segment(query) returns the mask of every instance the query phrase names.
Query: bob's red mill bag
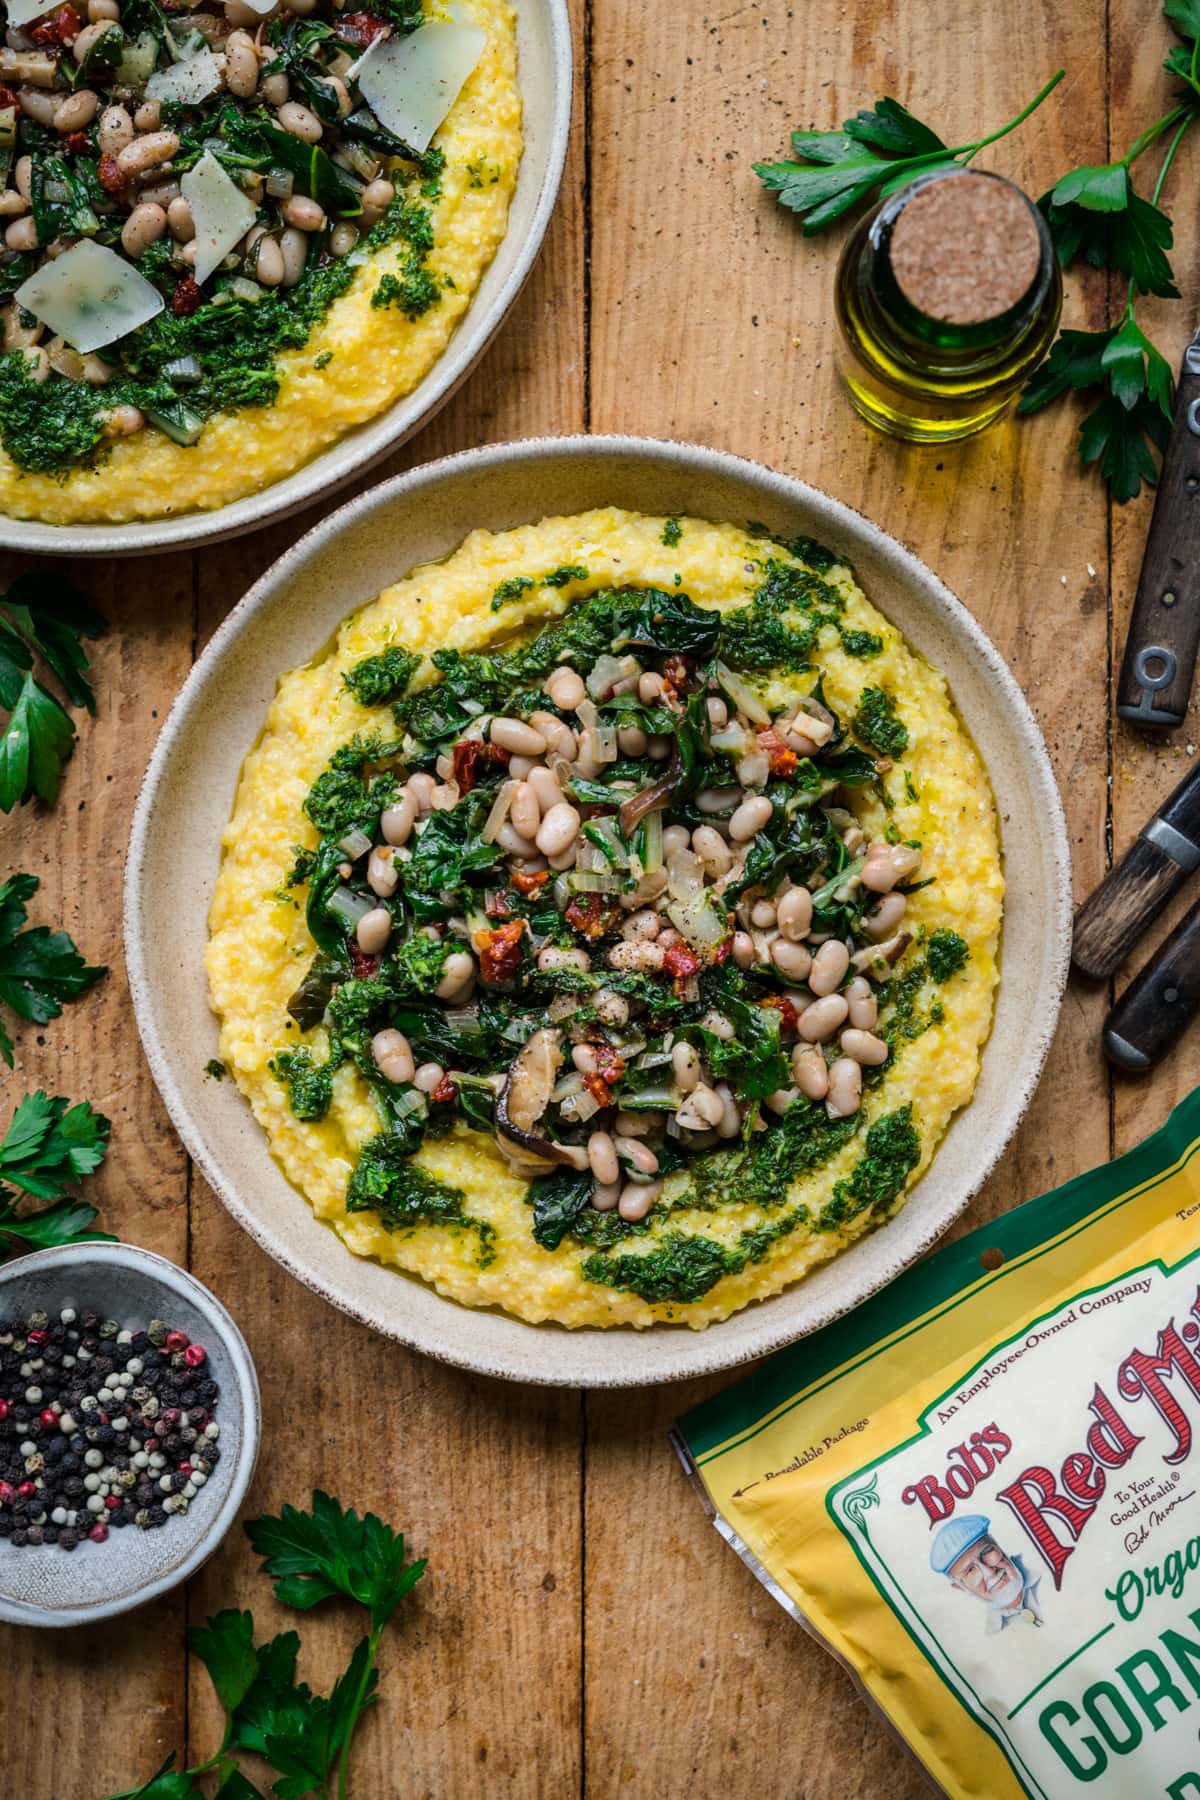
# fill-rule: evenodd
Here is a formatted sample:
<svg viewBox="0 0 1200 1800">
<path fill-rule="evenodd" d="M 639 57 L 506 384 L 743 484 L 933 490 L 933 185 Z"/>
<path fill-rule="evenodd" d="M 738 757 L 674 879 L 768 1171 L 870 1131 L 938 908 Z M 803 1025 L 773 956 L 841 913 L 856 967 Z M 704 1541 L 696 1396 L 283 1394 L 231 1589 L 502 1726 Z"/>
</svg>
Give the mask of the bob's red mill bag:
<svg viewBox="0 0 1200 1800">
<path fill-rule="evenodd" d="M 720 1531 L 789 1611 L 845 1664 L 948 1796 L 1200 1800 L 1200 1089 L 1139 1149 L 1022 1207 L 940 1252 L 847 1316 L 766 1363 L 753 1377 L 691 1413 L 676 1428 L 676 1446 L 702 1486 Z"/>
</svg>

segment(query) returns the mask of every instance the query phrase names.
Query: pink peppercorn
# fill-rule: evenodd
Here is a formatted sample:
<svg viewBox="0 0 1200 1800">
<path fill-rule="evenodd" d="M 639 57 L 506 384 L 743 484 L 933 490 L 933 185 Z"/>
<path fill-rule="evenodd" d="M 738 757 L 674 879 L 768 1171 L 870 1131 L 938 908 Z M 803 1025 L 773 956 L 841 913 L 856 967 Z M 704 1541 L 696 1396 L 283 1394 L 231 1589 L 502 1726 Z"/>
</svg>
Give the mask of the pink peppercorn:
<svg viewBox="0 0 1200 1800">
<path fill-rule="evenodd" d="M 34 1482 L 28 1480 L 19 1484 L 16 1490 L 18 1498 L 29 1498 L 33 1496 L 37 1490 Z"/>
<path fill-rule="evenodd" d="M 0 1422 L 7 1418 L 10 1408 L 10 1403 L 6 1400 L 0 1398 Z"/>
<path fill-rule="evenodd" d="M 93 1542 L 101 1543 L 107 1540 L 110 1531 L 106 1523 L 98 1522 L 89 1531 L 88 1536 Z"/>
<path fill-rule="evenodd" d="M 190 1477 L 194 1472 L 194 1467 L 190 1461 L 184 1460 L 178 1464 L 178 1471 Z"/>
<path fill-rule="evenodd" d="M 185 1350 L 189 1344 L 189 1340 L 185 1334 L 179 1331 L 168 1332 L 165 1345 L 168 1352 L 173 1353 Z"/>
<path fill-rule="evenodd" d="M 50 1408 L 44 1408 L 39 1415 L 40 1421 L 44 1426 L 53 1427 L 58 1424 L 58 1415 Z"/>
<path fill-rule="evenodd" d="M 206 1360 L 206 1350 L 197 1344 L 191 1344 L 184 1350 L 184 1361 L 187 1366 L 193 1368 L 201 1366 Z"/>
<path fill-rule="evenodd" d="M 158 1421 L 165 1431 L 169 1431 L 179 1425 L 181 1420 L 181 1411 L 176 1408 L 165 1408 L 158 1414 Z"/>
<path fill-rule="evenodd" d="M 45 1330 L 37 1329 L 31 1329 L 27 1334 L 27 1342 L 36 1345 L 40 1345 L 47 1342 L 48 1335 Z"/>
<path fill-rule="evenodd" d="M 11 1505 L 16 1496 L 16 1491 L 12 1484 L 6 1481 L 0 1481 L 0 1505 Z"/>
<path fill-rule="evenodd" d="M 123 1497 L 115 1494 L 109 1494 L 105 1499 L 105 1505 L 110 1510 L 114 1510 L 123 1504 Z"/>
</svg>

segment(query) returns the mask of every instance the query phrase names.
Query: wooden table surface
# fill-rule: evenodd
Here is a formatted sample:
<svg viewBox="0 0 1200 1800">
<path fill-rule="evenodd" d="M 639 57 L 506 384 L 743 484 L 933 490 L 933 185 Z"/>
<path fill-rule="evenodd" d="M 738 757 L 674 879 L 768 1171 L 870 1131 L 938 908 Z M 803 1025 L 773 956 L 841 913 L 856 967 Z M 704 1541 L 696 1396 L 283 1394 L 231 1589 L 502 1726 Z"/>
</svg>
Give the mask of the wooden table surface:
<svg viewBox="0 0 1200 1800">
<path fill-rule="evenodd" d="M 513 1388 L 437 1365 L 370 1334 L 285 1276 L 234 1224 L 192 1169 L 170 1127 L 138 1045 L 121 962 L 121 878 L 132 805 L 154 739 L 191 662 L 240 593 L 310 520 L 301 519 L 195 557 L 80 564 L 71 573 L 114 624 L 96 652 L 99 718 L 86 721 L 57 806 L 0 819 L 1 865 L 41 876 L 35 918 L 66 927 L 109 977 L 53 1026 L 23 1029 L 6 1098 L 38 1086 L 90 1101 L 114 1120 L 111 1151 L 94 1188 L 109 1229 L 191 1266 L 235 1311 L 259 1364 L 266 1428 L 249 1514 L 304 1499 L 316 1484 L 403 1526 L 431 1571 L 386 1650 L 382 1704 L 361 1732 L 352 1791 L 359 1796 L 656 1795 L 918 1796 L 923 1781 L 831 1662 L 786 1617 L 708 1526 L 664 1439 L 670 1420 L 720 1382 L 608 1396 Z M 791 127 L 830 127 L 880 94 L 895 94 L 957 143 L 1005 121 L 1062 65 L 1068 79 L 1028 124 L 983 159 L 1038 193 L 1069 167 L 1119 154 L 1168 101 L 1161 63 L 1171 37 L 1148 0 L 689 0 L 573 0 L 577 74 L 572 151 L 557 213 L 531 284 L 496 343 L 451 406 L 395 460 L 395 469 L 485 441 L 586 429 L 681 437 L 739 452 L 805 478 L 873 517 L 927 560 L 983 623 L 1015 670 L 1044 728 L 1067 809 L 1079 897 L 1182 773 L 1189 734 L 1157 748 L 1115 724 L 1109 693 L 1149 517 L 1149 499 L 1115 510 L 1075 461 L 1074 417 L 1062 408 L 946 450 L 908 448 L 867 434 L 839 392 L 833 368 L 831 284 L 840 233 L 808 242 L 760 191 L 750 160 L 782 153 Z M 6 1793 L 80 1800 L 142 1780 L 174 1746 L 194 1762 L 214 1750 L 220 1718 L 205 1671 L 187 1658 L 185 1629 L 225 1605 L 253 1606 L 263 1636 L 281 1616 L 239 1530 L 188 1589 L 114 1625 L 65 1634 L 0 1629 L 0 1765 Z M 963 1223 L 972 1226 L 1138 1141 L 1198 1079 L 1200 1032 L 1144 1084 L 1109 1078 L 1097 1045 L 1107 994 L 1073 982 L 1038 1096 L 1015 1143 Z M 1176 360 L 1200 302 L 1193 158 L 1187 145 L 1172 179 L 1183 304 L 1149 303 L 1144 314 Z M 304 1676 L 326 1689 L 356 1627 L 335 1610 L 306 1621 Z M 1095 327 L 1105 320 L 1106 278 L 1070 276 L 1066 318 Z"/>
</svg>

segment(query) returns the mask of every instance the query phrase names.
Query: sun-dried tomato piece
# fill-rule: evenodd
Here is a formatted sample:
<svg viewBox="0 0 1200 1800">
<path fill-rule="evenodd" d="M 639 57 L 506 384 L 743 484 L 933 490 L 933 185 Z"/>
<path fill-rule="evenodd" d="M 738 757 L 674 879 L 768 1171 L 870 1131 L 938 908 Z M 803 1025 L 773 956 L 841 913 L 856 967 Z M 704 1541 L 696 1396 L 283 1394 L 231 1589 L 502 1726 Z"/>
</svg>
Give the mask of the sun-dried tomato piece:
<svg viewBox="0 0 1200 1800">
<path fill-rule="evenodd" d="M 386 21 L 367 11 L 358 11 L 345 15 L 337 25 L 336 35 L 344 41 L 365 47 L 370 45 L 377 38 L 388 33 L 390 27 Z"/>
<path fill-rule="evenodd" d="M 685 981 L 697 974 L 701 966 L 701 959 L 687 944 L 681 942 L 672 944 L 664 951 L 663 966 L 676 980 Z"/>
<path fill-rule="evenodd" d="M 32 41 L 42 46 L 64 46 L 73 42 L 82 29 L 82 22 L 78 13 L 69 5 L 64 5 L 31 28 L 30 35 Z"/>
<path fill-rule="evenodd" d="M 94 147 L 88 134 L 84 129 L 68 134 L 65 140 L 65 147 L 75 155 L 92 155 Z"/>
<path fill-rule="evenodd" d="M 591 940 L 596 940 L 604 936 L 611 927 L 620 911 L 619 904 L 611 897 L 596 892 L 574 896 L 567 908 L 564 916 L 567 923 L 575 930 Z"/>
<path fill-rule="evenodd" d="M 602 1107 L 612 1104 L 612 1089 L 619 1082 L 625 1071 L 626 1065 L 624 1060 L 611 1044 L 604 1039 L 594 1044 L 597 1062 L 597 1068 L 584 1076 L 584 1086 Z"/>
<path fill-rule="evenodd" d="M 508 919 L 511 910 L 507 895 L 500 889 L 489 894 L 485 902 L 485 913 L 487 917 L 497 920 Z"/>
<path fill-rule="evenodd" d="M 728 961 L 732 950 L 732 936 L 726 936 L 715 948 L 712 960 L 718 967 Z"/>
<path fill-rule="evenodd" d="M 455 1085 L 449 1074 L 444 1073 L 437 1085 L 433 1090 L 430 1097 L 433 1103 L 438 1104 L 450 1102 L 455 1098 L 457 1090 Z"/>
<path fill-rule="evenodd" d="M 518 919 L 503 924 L 492 930 L 480 930 L 474 934 L 474 943 L 480 958 L 481 973 L 486 983 L 499 983 L 514 974 L 521 961 L 523 936 L 526 930 L 526 920 Z"/>
<path fill-rule="evenodd" d="M 667 657 L 663 665 L 662 674 L 667 690 L 672 694 L 685 693 L 688 689 L 692 675 L 692 665 L 689 659 L 680 653 L 676 653 Z"/>
<path fill-rule="evenodd" d="M 378 954 L 367 954 L 360 949 L 355 938 L 351 937 L 348 944 L 353 976 L 358 979 L 367 979 L 378 973 L 381 960 Z"/>
<path fill-rule="evenodd" d="M 537 871 L 517 871 L 512 876 L 513 885 L 524 895 L 528 897 L 536 893 L 546 884 L 550 877 L 550 871 L 546 869 Z"/>
<path fill-rule="evenodd" d="M 116 195 L 123 195 L 125 188 L 125 179 L 114 156 L 108 153 L 101 155 L 98 167 L 98 178 L 101 185 L 107 192 Z"/>
<path fill-rule="evenodd" d="M 797 1028 L 798 1012 L 792 1000 L 787 995 L 773 995 L 766 998 L 761 1002 L 762 1006 L 778 1010 L 781 1016 L 781 1030 L 784 1035 L 794 1034 Z"/>
<path fill-rule="evenodd" d="M 457 785 L 461 796 L 469 793 L 475 785 L 478 766 L 484 755 L 484 746 L 481 740 L 476 738 L 465 738 L 455 743 L 451 756 L 451 778 Z"/>
<path fill-rule="evenodd" d="M 771 775 L 781 779 L 791 779 L 798 765 L 799 757 L 797 753 L 787 746 L 773 727 L 758 733 L 758 744 L 760 749 L 767 754 Z"/>
<path fill-rule="evenodd" d="M 172 310 L 177 317 L 187 317 L 193 315 L 202 304 L 201 290 L 193 277 L 185 276 L 177 283 L 172 296 Z"/>
<path fill-rule="evenodd" d="M 486 744 L 486 756 L 488 761 L 505 767 L 510 763 L 513 753 L 503 746 L 490 741 Z"/>
<path fill-rule="evenodd" d="M 0 110 L 11 108 L 16 108 L 19 104 L 18 96 L 16 90 L 6 85 L 0 83 Z"/>
</svg>

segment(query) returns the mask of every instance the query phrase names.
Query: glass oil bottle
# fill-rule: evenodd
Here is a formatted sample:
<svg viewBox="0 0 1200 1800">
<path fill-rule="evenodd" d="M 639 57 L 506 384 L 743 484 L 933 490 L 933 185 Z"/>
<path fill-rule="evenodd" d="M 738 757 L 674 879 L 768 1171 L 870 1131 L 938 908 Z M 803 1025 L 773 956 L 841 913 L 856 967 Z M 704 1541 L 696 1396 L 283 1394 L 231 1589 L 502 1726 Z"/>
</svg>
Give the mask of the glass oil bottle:
<svg viewBox="0 0 1200 1800">
<path fill-rule="evenodd" d="M 953 165 L 920 176 L 880 204 L 847 241 L 836 278 L 836 312 L 840 330 L 839 365 L 855 407 L 869 423 L 890 435 L 921 442 L 945 442 L 981 432 L 1008 407 L 1051 345 L 1063 301 L 1061 274 L 1043 217 L 1020 189 L 1001 177 Z"/>
</svg>

